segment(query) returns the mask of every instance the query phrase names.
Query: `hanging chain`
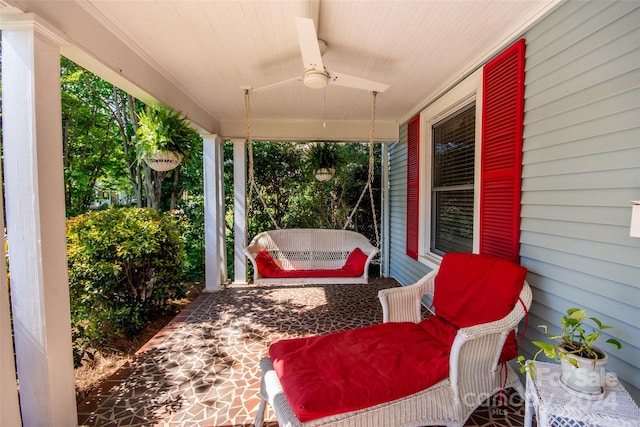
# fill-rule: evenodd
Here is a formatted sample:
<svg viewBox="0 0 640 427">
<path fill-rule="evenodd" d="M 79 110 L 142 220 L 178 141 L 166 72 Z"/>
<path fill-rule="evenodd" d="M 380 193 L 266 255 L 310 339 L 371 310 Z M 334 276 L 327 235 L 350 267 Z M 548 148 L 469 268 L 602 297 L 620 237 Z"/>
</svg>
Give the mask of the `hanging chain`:
<svg viewBox="0 0 640 427">
<path fill-rule="evenodd" d="M 369 146 L 369 168 L 368 183 L 374 228 L 376 240 L 376 247 L 380 249 L 380 237 L 376 212 L 373 191 L 374 171 L 375 167 L 374 156 L 375 126 L 376 106 L 377 92 L 373 91 L 371 122 L 371 132 Z"/>
<path fill-rule="evenodd" d="M 253 191 L 255 191 L 265 210 L 268 214 L 272 222 L 276 229 L 280 229 L 280 228 L 268 207 L 266 202 L 259 191 L 256 184 L 254 174 L 254 161 L 251 131 L 251 120 L 250 99 L 249 90 L 245 90 L 245 117 L 247 138 L 248 150 L 248 176 L 250 189 L 247 201 L 248 208 L 245 211 L 245 224 L 248 224 L 249 210 L 251 206 L 251 196 Z"/>
<path fill-rule="evenodd" d="M 376 242 L 376 247 L 380 248 L 380 238 L 377 220 L 377 217 L 373 193 L 373 186 L 375 165 L 374 152 L 375 130 L 376 100 L 377 96 L 377 92 L 373 91 L 372 94 L 372 103 L 371 122 L 369 146 L 369 154 L 368 177 L 367 182 L 354 208 L 348 218 L 343 229 L 348 227 L 362 200 L 368 189 L 371 205 Z"/>
</svg>

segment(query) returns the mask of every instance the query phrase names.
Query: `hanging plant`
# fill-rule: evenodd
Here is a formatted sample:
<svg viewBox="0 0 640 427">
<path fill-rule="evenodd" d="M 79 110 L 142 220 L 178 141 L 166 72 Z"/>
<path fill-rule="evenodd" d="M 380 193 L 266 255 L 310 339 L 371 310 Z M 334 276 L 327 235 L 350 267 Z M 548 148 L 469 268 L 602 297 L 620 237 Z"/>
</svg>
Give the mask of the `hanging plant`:
<svg viewBox="0 0 640 427">
<path fill-rule="evenodd" d="M 311 146 L 308 153 L 308 163 L 310 169 L 319 181 L 325 181 L 329 180 L 334 176 L 336 169 L 340 166 L 343 161 L 342 157 L 335 143 L 316 143 Z"/>
<path fill-rule="evenodd" d="M 139 158 L 143 159 L 153 170 L 164 171 L 170 170 L 178 166 L 182 160 L 188 161 L 195 146 L 200 140 L 198 133 L 190 127 L 187 118 L 178 113 L 166 107 L 152 107 L 148 106 L 138 115 L 139 126 L 136 136 L 137 137 Z"/>
</svg>

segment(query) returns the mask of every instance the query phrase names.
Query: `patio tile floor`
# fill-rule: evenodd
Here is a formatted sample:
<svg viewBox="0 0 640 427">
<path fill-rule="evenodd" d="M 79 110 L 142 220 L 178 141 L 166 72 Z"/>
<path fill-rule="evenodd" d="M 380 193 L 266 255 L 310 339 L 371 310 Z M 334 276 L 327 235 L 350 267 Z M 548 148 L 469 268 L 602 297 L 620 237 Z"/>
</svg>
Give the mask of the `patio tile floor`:
<svg viewBox="0 0 640 427">
<path fill-rule="evenodd" d="M 279 339 L 327 333 L 378 323 L 383 319 L 377 295 L 378 290 L 399 285 L 392 279 L 372 279 L 368 285 L 293 285 L 277 286 L 231 285 L 219 292 L 202 294 L 138 351 L 133 363 L 121 369 L 78 406 L 78 425 L 97 426 L 191 426 L 212 427 L 251 426 L 259 403 L 259 361 L 267 352 L 269 344 Z M 508 391 L 506 396 L 507 406 L 499 406 L 495 397 L 475 412 L 466 426 L 523 426 L 524 406 L 517 395 Z M 267 406 L 265 427 L 277 427 L 273 411 Z"/>
</svg>

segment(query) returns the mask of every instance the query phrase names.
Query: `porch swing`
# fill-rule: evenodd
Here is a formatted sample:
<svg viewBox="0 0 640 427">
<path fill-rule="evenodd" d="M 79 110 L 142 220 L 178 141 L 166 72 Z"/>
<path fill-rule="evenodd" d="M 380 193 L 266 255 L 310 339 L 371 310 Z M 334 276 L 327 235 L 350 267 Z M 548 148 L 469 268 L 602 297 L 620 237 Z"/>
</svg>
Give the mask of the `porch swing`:
<svg viewBox="0 0 640 427">
<path fill-rule="evenodd" d="M 271 213 L 266 202 L 258 190 L 255 180 L 251 131 L 250 98 L 249 90 L 245 90 L 245 113 L 248 148 L 248 171 L 249 191 L 247 203 L 251 207 L 251 198 L 254 190 L 275 228 L 257 234 L 244 251 L 253 266 L 255 284 L 281 284 L 294 282 L 300 284 L 329 283 L 367 283 L 369 266 L 375 256 L 379 253 L 380 239 L 373 194 L 375 113 L 377 92 L 373 92 L 370 139 L 369 144 L 369 160 L 367 181 L 356 203 L 342 229 L 312 229 L 308 228 L 282 229 Z M 347 229 L 367 191 L 370 197 L 376 242 L 375 246 L 362 234 Z"/>
</svg>

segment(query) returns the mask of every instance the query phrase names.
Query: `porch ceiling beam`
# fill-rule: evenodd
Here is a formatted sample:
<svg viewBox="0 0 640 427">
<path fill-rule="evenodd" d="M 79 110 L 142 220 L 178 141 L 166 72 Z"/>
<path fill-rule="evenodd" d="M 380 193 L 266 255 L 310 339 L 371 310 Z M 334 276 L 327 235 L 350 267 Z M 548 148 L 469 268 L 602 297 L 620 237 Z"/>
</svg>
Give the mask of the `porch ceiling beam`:
<svg viewBox="0 0 640 427">
<path fill-rule="evenodd" d="M 370 140 L 371 124 L 370 120 L 360 121 L 324 121 L 318 120 L 280 121 L 258 120 L 253 120 L 251 124 L 251 135 L 253 140 L 292 141 L 343 141 L 366 142 Z M 397 142 L 399 137 L 399 128 L 398 123 L 390 121 L 376 121 L 374 131 L 374 139 L 379 142 Z M 229 120 L 220 122 L 220 133 L 226 138 L 246 138 L 246 124 L 244 120 L 240 121 Z"/>
</svg>

